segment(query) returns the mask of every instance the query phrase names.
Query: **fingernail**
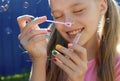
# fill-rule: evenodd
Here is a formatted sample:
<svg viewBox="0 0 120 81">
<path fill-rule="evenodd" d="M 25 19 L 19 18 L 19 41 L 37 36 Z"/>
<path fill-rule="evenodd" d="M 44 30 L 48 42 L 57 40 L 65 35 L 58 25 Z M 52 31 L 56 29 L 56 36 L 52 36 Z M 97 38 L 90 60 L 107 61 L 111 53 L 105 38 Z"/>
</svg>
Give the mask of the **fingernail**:
<svg viewBox="0 0 120 81">
<path fill-rule="evenodd" d="M 34 17 L 30 17 L 31 21 L 32 20 L 36 19 Z"/>
<path fill-rule="evenodd" d="M 56 50 L 52 50 L 52 54 L 55 55 L 57 54 L 57 51 Z"/>
<path fill-rule="evenodd" d="M 58 46 L 57 44 L 55 48 L 57 49 L 61 49 L 62 47 L 62 46 L 58 44 Z"/>
<path fill-rule="evenodd" d="M 57 62 L 57 59 L 55 58 L 52 59 L 54 60 L 52 61 Z"/>
<path fill-rule="evenodd" d="M 68 45 L 69 48 L 72 48 L 73 46 L 72 42 L 71 44 L 70 42 Z"/>
<path fill-rule="evenodd" d="M 30 60 L 33 60 L 33 57 L 30 53 Z"/>
<path fill-rule="evenodd" d="M 46 31 L 50 33 L 53 31 L 49 29 Z"/>
<path fill-rule="evenodd" d="M 50 34 L 45 34 L 45 37 L 49 38 L 50 36 Z"/>
<path fill-rule="evenodd" d="M 37 18 L 43 19 L 47 19 L 47 17 L 45 16 L 41 16 L 43 17 L 39 17 Z"/>
</svg>

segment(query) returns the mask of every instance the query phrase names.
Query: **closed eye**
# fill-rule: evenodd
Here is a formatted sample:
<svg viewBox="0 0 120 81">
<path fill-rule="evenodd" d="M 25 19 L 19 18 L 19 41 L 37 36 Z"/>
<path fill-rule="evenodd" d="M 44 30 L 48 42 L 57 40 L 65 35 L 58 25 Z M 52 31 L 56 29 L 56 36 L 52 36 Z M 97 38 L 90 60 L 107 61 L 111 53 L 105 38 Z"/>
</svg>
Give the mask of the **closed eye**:
<svg viewBox="0 0 120 81">
<path fill-rule="evenodd" d="M 57 21 L 57 19 L 61 19 L 65 16 L 64 15 L 60 15 L 58 16 L 53 16 L 55 20 L 56 19 Z"/>
<path fill-rule="evenodd" d="M 63 16 L 57 16 L 53 18 L 58 19 L 62 17 Z"/>
<path fill-rule="evenodd" d="M 73 13 L 79 13 L 85 10 L 83 9 L 79 10 L 73 11 Z"/>
</svg>

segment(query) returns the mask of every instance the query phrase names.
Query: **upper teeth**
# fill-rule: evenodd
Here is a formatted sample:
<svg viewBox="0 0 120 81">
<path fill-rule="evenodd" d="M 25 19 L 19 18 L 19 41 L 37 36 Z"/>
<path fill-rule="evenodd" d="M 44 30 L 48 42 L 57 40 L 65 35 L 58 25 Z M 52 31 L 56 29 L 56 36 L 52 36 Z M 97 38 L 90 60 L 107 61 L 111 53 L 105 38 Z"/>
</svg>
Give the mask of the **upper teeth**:
<svg viewBox="0 0 120 81">
<path fill-rule="evenodd" d="M 76 30 L 69 32 L 69 35 L 74 35 L 81 31 L 82 30 Z"/>
</svg>

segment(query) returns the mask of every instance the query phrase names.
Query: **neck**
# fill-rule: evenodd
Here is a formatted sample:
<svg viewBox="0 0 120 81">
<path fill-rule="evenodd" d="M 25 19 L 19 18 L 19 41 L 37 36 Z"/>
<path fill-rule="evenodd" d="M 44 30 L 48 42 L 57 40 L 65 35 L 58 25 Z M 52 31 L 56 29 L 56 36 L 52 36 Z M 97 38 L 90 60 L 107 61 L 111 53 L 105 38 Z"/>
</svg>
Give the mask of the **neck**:
<svg viewBox="0 0 120 81">
<path fill-rule="evenodd" d="M 98 36 L 93 36 L 84 46 L 87 50 L 87 55 L 88 61 L 92 59 L 96 58 L 97 54 L 98 54 L 99 46 L 99 41 Z"/>
</svg>

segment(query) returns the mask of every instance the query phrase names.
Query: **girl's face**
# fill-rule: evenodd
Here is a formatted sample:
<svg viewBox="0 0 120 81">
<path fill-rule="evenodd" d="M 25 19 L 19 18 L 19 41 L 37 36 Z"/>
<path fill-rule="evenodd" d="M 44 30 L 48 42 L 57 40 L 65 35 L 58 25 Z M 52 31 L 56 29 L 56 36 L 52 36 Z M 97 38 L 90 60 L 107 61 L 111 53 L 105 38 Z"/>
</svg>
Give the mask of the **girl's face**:
<svg viewBox="0 0 120 81">
<path fill-rule="evenodd" d="M 60 33 L 67 41 L 72 42 L 75 36 L 78 32 L 82 34 L 81 35 L 79 43 L 82 45 L 86 44 L 86 43 L 92 39 L 92 40 L 96 38 L 97 37 L 97 33 L 98 23 L 100 19 L 100 17 L 102 14 L 102 8 L 104 11 L 104 6 L 105 0 L 101 0 L 101 3 L 100 1 L 92 0 L 50 0 L 50 4 L 52 12 L 52 13 L 54 20 L 58 21 L 67 22 L 71 22 L 72 24 L 72 26 L 71 27 L 67 27 L 64 25 L 59 24 L 55 24 L 55 25 L 57 29 Z"/>
</svg>

